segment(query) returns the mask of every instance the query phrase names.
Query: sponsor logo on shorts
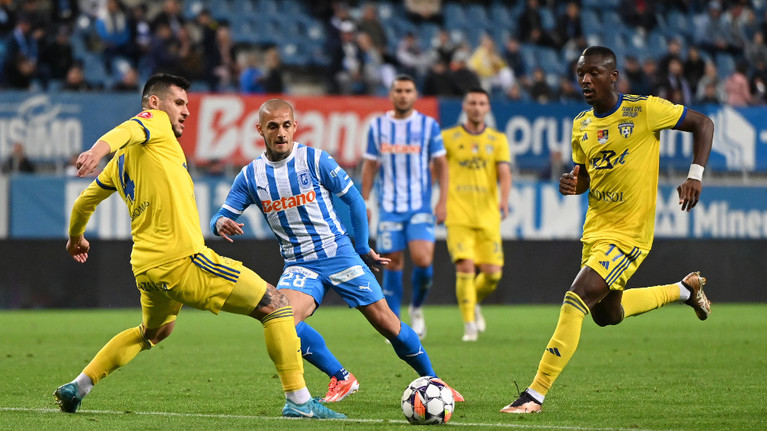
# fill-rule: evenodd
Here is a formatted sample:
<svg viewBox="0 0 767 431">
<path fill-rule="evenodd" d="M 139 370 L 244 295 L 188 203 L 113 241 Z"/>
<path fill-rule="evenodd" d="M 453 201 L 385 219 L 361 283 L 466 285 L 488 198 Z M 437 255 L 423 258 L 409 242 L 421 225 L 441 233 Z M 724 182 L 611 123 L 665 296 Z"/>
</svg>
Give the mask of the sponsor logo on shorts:
<svg viewBox="0 0 767 431">
<path fill-rule="evenodd" d="M 315 272 L 306 268 L 299 266 L 291 266 L 284 270 L 283 276 L 289 274 L 299 274 L 305 277 L 313 279 L 317 279 L 319 275 Z"/>
<path fill-rule="evenodd" d="M 348 281 L 360 276 L 364 274 L 364 271 L 361 265 L 355 265 L 343 271 L 330 275 L 329 278 L 333 285 L 337 286 Z"/>
</svg>

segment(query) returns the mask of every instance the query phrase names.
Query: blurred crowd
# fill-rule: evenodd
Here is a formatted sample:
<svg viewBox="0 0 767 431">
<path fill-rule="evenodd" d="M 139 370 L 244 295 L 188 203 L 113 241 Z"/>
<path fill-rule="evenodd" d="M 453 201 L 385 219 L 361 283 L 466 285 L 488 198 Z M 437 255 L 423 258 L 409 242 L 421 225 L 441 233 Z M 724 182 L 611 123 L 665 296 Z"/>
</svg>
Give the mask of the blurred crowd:
<svg viewBox="0 0 767 431">
<path fill-rule="evenodd" d="M 499 0 L 406 0 L 402 2 L 292 0 L 310 19 L 322 24 L 321 61 L 285 65 L 282 58 L 281 34 L 274 35 L 278 43 L 260 44 L 234 38 L 230 17 L 215 16 L 215 2 L 241 2 L 250 0 L 194 0 L 193 7 L 179 0 L 144 1 L 121 0 L 0 0 L 0 88 L 56 90 L 81 92 L 94 90 L 137 91 L 148 76 L 159 71 L 189 76 L 198 91 L 258 93 L 300 93 L 304 88 L 290 86 L 296 76 L 309 76 L 324 94 L 383 95 L 397 72 L 415 75 L 422 94 L 447 97 L 460 96 L 468 87 L 483 86 L 496 100 L 583 102 L 573 70 L 579 52 L 588 45 L 599 43 L 613 48 L 619 56 L 620 92 L 658 95 L 683 104 L 724 103 L 734 106 L 751 106 L 767 104 L 767 8 L 764 0 L 613 0 L 609 1 Z M 463 11 L 472 6 L 490 12 L 515 10 L 506 27 L 469 35 L 450 27 L 450 7 Z M 652 40 L 663 24 L 658 18 L 671 13 L 689 18 L 689 37 L 668 35 L 660 49 L 641 49 L 645 40 Z M 596 33 L 586 18 L 600 14 L 602 5 L 611 6 L 616 22 L 599 21 Z M 544 59 L 553 52 L 555 66 L 549 68 Z M 387 13 L 398 13 L 397 19 L 381 16 L 385 5 Z M 289 31 L 288 21 L 296 18 L 285 13 L 285 32 Z M 251 0 L 256 14 L 263 0 Z"/>
</svg>

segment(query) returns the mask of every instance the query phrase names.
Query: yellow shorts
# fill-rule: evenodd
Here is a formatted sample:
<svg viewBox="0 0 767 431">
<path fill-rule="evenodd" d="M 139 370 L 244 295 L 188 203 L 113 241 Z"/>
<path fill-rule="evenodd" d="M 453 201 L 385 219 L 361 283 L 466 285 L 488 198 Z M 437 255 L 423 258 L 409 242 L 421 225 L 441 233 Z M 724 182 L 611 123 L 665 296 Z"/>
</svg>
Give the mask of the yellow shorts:
<svg viewBox="0 0 767 431">
<path fill-rule="evenodd" d="M 604 279 L 611 290 L 624 290 L 628 280 L 636 271 L 649 253 L 649 250 L 640 249 L 636 247 L 630 248 L 617 245 L 610 241 L 606 240 L 599 240 L 589 243 L 584 243 L 583 245 L 581 266 L 587 266 L 593 269 Z"/>
<path fill-rule="evenodd" d="M 143 323 L 146 328 L 157 328 L 175 320 L 182 306 L 186 305 L 218 314 L 221 310 L 238 314 L 250 314 L 256 307 L 266 291 L 267 283 L 254 272 L 243 266 L 241 262 L 219 255 L 207 247 L 200 252 L 187 258 L 161 265 L 136 276 L 137 286 L 141 294 L 141 300 Z"/>
<path fill-rule="evenodd" d="M 472 260 L 476 264 L 487 264 L 503 266 L 504 260 L 503 250 L 501 240 L 500 228 L 492 229 L 482 229 L 459 225 L 452 225 L 447 227 L 447 245 L 453 262 L 460 260 Z"/>
</svg>

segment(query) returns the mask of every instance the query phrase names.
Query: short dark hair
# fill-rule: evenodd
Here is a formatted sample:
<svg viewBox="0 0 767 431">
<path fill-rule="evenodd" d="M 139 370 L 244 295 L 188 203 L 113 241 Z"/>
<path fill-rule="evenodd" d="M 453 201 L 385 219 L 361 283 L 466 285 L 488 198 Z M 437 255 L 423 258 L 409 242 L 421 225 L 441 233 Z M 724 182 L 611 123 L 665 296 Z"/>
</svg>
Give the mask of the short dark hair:
<svg viewBox="0 0 767 431">
<path fill-rule="evenodd" d="M 470 93 L 480 93 L 486 95 L 489 99 L 490 95 L 489 94 L 484 88 L 480 87 L 471 87 L 465 92 L 464 97 Z"/>
<path fill-rule="evenodd" d="M 615 53 L 610 49 L 606 47 L 602 46 L 590 46 L 582 51 L 581 56 L 585 57 L 588 56 L 598 56 L 602 58 L 607 61 L 604 63 L 612 63 L 612 67 L 613 69 L 617 68 L 617 61 Z"/>
<path fill-rule="evenodd" d="M 142 93 L 142 105 L 143 107 L 150 96 L 164 93 L 172 86 L 176 86 L 184 90 L 188 90 L 190 83 L 186 78 L 169 74 L 161 73 L 153 75 L 149 78 L 144 86 Z"/>
<path fill-rule="evenodd" d="M 402 73 L 397 75 L 396 75 L 392 83 L 399 81 L 409 81 L 416 85 L 416 81 L 414 77 L 408 74 Z"/>
</svg>

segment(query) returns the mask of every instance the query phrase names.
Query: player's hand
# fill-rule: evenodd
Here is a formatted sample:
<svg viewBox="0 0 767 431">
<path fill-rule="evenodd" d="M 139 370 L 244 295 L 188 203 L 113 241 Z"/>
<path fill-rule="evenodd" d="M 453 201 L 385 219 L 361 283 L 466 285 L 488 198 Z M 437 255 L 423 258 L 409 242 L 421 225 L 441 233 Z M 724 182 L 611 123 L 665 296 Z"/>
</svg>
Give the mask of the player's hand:
<svg viewBox="0 0 767 431">
<path fill-rule="evenodd" d="M 381 267 L 388 265 L 392 260 L 388 258 L 382 257 L 378 254 L 371 248 L 368 254 L 360 255 L 362 259 L 368 266 L 372 271 L 379 272 Z"/>
<path fill-rule="evenodd" d="M 500 213 L 501 215 L 501 219 L 503 220 L 508 216 L 509 212 L 510 211 L 508 202 L 504 203 L 502 201 L 499 206 Z"/>
<path fill-rule="evenodd" d="M 242 229 L 244 225 L 243 223 L 238 223 L 226 217 L 221 217 L 216 220 L 216 230 L 221 237 L 225 238 L 228 242 L 233 242 L 233 239 L 229 236 L 241 235 L 244 233 Z"/>
<path fill-rule="evenodd" d="M 446 203 L 444 202 L 438 202 L 435 208 L 435 212 L 436 222 L 438 224 L 442 224 L 445 222 L 446 218 L 447 211 L 446 210 Z"/>
<path fill-rule="evenodd" d="M 78 177 L 84 177 L 87 175 L 92 173 L 100 163 L 101 158 L 97 155 L 91 150 L 87 150 L 79 155 L 75 167 L 78 169 L 77 174 Z"/>
<path fill-rule="evenodd" d="M 70 254 L 75 261 L 81 263 L 85 263 L 88 257 L 88 252 L 90 247 L 88 242 L 82 235 L 78 237 L 70 237 L 67 242 L 66 247 L 67 252 Z"/>
<path fill-rule="evenodd" d="M 702 189 L 702 182 L 698 180 L 688 178 L 681 185 L 677 187 L 679 198 L 679 203 L 681 206 L 681 210 L 689 212 L 698 202 Z"/>
<path fill-rule="evenodd" d="M 580 165 L 575 165 L 572 171 L 568 173 L 564 173 L 560 178 L 559 186 L 559 190 L 562 195 L 575 195 L 577 187 L 579 170 L 580 170 Z"/>
</svg>

